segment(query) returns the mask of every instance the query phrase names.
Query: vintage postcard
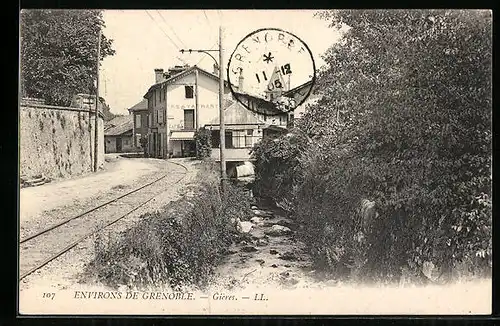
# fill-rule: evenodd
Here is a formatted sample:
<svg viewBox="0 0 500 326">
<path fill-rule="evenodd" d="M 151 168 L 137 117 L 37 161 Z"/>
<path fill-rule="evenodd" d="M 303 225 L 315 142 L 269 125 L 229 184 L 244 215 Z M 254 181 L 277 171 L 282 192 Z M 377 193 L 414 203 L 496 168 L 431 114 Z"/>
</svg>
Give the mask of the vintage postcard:
<svg viewBox="0 0 500 326">
<path fill-rule="evenodd" d="M 491 273 L 492 265 L 492 14 L 491 10 L 87 10 L 20 10 L 19 159 L 19 315 L 397 315 L 490 314 L 492 307 Z"/>
</svg>

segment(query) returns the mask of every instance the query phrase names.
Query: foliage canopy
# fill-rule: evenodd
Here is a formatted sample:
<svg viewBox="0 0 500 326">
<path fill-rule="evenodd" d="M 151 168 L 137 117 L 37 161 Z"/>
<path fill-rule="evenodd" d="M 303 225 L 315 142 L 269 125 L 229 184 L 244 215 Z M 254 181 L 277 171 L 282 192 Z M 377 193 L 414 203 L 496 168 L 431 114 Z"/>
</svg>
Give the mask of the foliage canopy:
<svg viewBox="0 0 500 326">
<path fill-rule="evenodd" d="M 304 236 L 317 260 L 335 271 L 346 254 L 356 255 L 365 275 L 389 277 L 398 275 L 404 266 L 418 274 L 426 261 L 440 267 L 442 276 L 449 276 L 453 268 L 465 261 L 486 270 L 491 262 L 491 189 L 492 25 L 491 12 L 481 10 L 341 10 L 320 12 L 318 16 L 329 21 L 332 28 L 344 31 L 340 41 L 329 48 L 324 57 L 327 65 L 319 74 L 317 88 L 322 96 L 317 104 L 309 108 L 297 126 L 314 140 L 297 159 L 301 168 L 293 187 L 295 216 L 308 226 Z M 359 252 L 359 210 L 361 199 L 375 200 L 379 217 L 373 224 L 363 252 Z"/>
<path fill-rule="evenodd" d="M 20 15 L 21 81 L 21 93 L 23 97 L 45 98 L 47 104 L 67 106 L 71 103 L 73 95 L 80 93 L 95 94 L 95 89 L 97 53 L 98 31 L 105 26 L 101 10 L 44 10 L 23 10 Z M 101 60 L 108 56 L 115 54 L 111 40 L 102 35 L 101 42 Z"/>
</svg>

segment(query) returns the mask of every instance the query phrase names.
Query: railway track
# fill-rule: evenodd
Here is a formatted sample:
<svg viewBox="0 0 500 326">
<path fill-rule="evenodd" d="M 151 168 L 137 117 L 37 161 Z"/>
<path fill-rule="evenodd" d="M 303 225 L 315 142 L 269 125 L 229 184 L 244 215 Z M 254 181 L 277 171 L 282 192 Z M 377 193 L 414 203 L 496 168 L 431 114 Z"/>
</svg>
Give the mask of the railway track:
<svg viewBox="0 0 500 326">
<path fill-rule="evenodd" d="M 77 215 L 66 219 L 20 240 L 19 255 L 19 272 L 20 280 L 33 273 L 73 248 L 81 242 L 91 236 L 118 222 L 148 203 L 168 187 L 178 183 L 186 176 L 187 168 L 182 164 L 175 162 L 168 162 L 181 168 L 179 172 L 166 174 L 144 185 Z"/>
</svg>

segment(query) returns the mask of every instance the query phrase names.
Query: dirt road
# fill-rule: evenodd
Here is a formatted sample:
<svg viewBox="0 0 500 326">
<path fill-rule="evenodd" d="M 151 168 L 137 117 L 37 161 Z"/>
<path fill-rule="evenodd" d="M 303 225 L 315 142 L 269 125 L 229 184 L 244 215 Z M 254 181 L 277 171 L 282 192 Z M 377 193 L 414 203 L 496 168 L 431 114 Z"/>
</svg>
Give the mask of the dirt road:
<svg viewBox="0 0 500 326">
<path fill-rule="evenodd" d="M 166 203 L 177 198 L 181 195 L 181 191 L 186 184 L 190 182 L 196 173 L 196 162 L 182 159 L 168 161 L 153 159 L 136 159 L 116 158 L 108 164 L 107 169 L 98 173 L 38 187 L 22 189 L 25 200 L 21 202 L 21 211 L 25 212 L 21 217 L 21 238 L 75 215 L 152 181 L 167 173 L 168 177 L 155 184 L 153 193 L 160 193 L 155 199 L 131 214 L 113 226 L 113 231 L 127 228 L 136 221 L 142 214 L 156 210 Z M 77 274 L 81 272 L 85 262 L 89 260 L 93 251 L 93 242 L 88 239 L 60 257 L 21 281 L 20 287 L 21 291 L 34 286 L 42 286 L 46 284 L 61 289 L 77 282 Z M 109 219 L 110 207 L 98 210 L 92 217 L 95 221 Z M 187 167 L 187 172 L 182 168 L 171 162 L 177 162 Z M 177 180 L 185 174 L 185 176 L 179 183 L 173 184 L 172 180 Z M 124 207 L 116 206 L 117 214 Z M 139 196 L 135 196 L 137 200 L 147 199 Z M 92 227 L 90 222 L 86 222 L 88 226 Z M 25 198 L 33 198 L 30 202 Z M 22 207 L 29 204 L 30 208 Z M 27 257 L 20 257 L 21 261 Z M 101 217 L 100 213 L 107 215 Z M 67 238 L 61 238 L 61 242 Z"/>
</svg>

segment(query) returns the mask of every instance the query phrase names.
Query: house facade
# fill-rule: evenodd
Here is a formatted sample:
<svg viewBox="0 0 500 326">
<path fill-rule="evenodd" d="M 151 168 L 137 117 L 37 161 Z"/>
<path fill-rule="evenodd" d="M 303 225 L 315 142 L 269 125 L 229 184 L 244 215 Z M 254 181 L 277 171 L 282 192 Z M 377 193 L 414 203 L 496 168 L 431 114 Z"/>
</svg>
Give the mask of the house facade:
<svg viewBox="0 0 500 326">
<path fill-rule="evenodd" d="M 273 125 L 269 122 L 264 121 L 264 116 L 246 109 L 239 101 L 231 101 L 231 104 L 226 107 L 224 111 L 225 139 L 225 161 L 230 162 L 242 163 L 251 160 L 250 149 L 258 142 L 264 138 L 279 135 L 286 131 L 284 126 Z M 218 117 L 214 117 L 210 122 L 203 126 L 211 131 L 212 154 L 212 158 L 219 162 L 220 158 L 220 126 Z"/>
<path fill-rule="evenodd" d="M 124 116 L 117 116 L 105 124 L 104 135 L 105 153 L 121 153 L 134 152 L 138 149 L 134 146 L 133 137 L 133 116 L 132 114 Z"/>
<path fill-rule="evenodd" d="M 162 158 L 190 156 L 195 156 L 195 147 L 194 134 L 197 129 L 210 121 L 219 114 L 219 102 L 218 98 L 219 88 L 219 77 L 196 66 L 177 66 L 165 72 L 161 69 L 155 69 L 155 82 L 144 96 L 147 101 L 148 123 L 148 136 L 147 151 L 150 157 Z M 231 98 L 230 91 L 226 81 L 224 89 L 225 99 Z"/>
<path fill-rule="evenodd" d="M 133 146 L 138 149 L 142 149 L 141 139 L 147 138 L 148 132 L 148 103 L 145 98 L 138 103 L 128 109 L 129 114 L 133 116 Z"/>
</svg>

